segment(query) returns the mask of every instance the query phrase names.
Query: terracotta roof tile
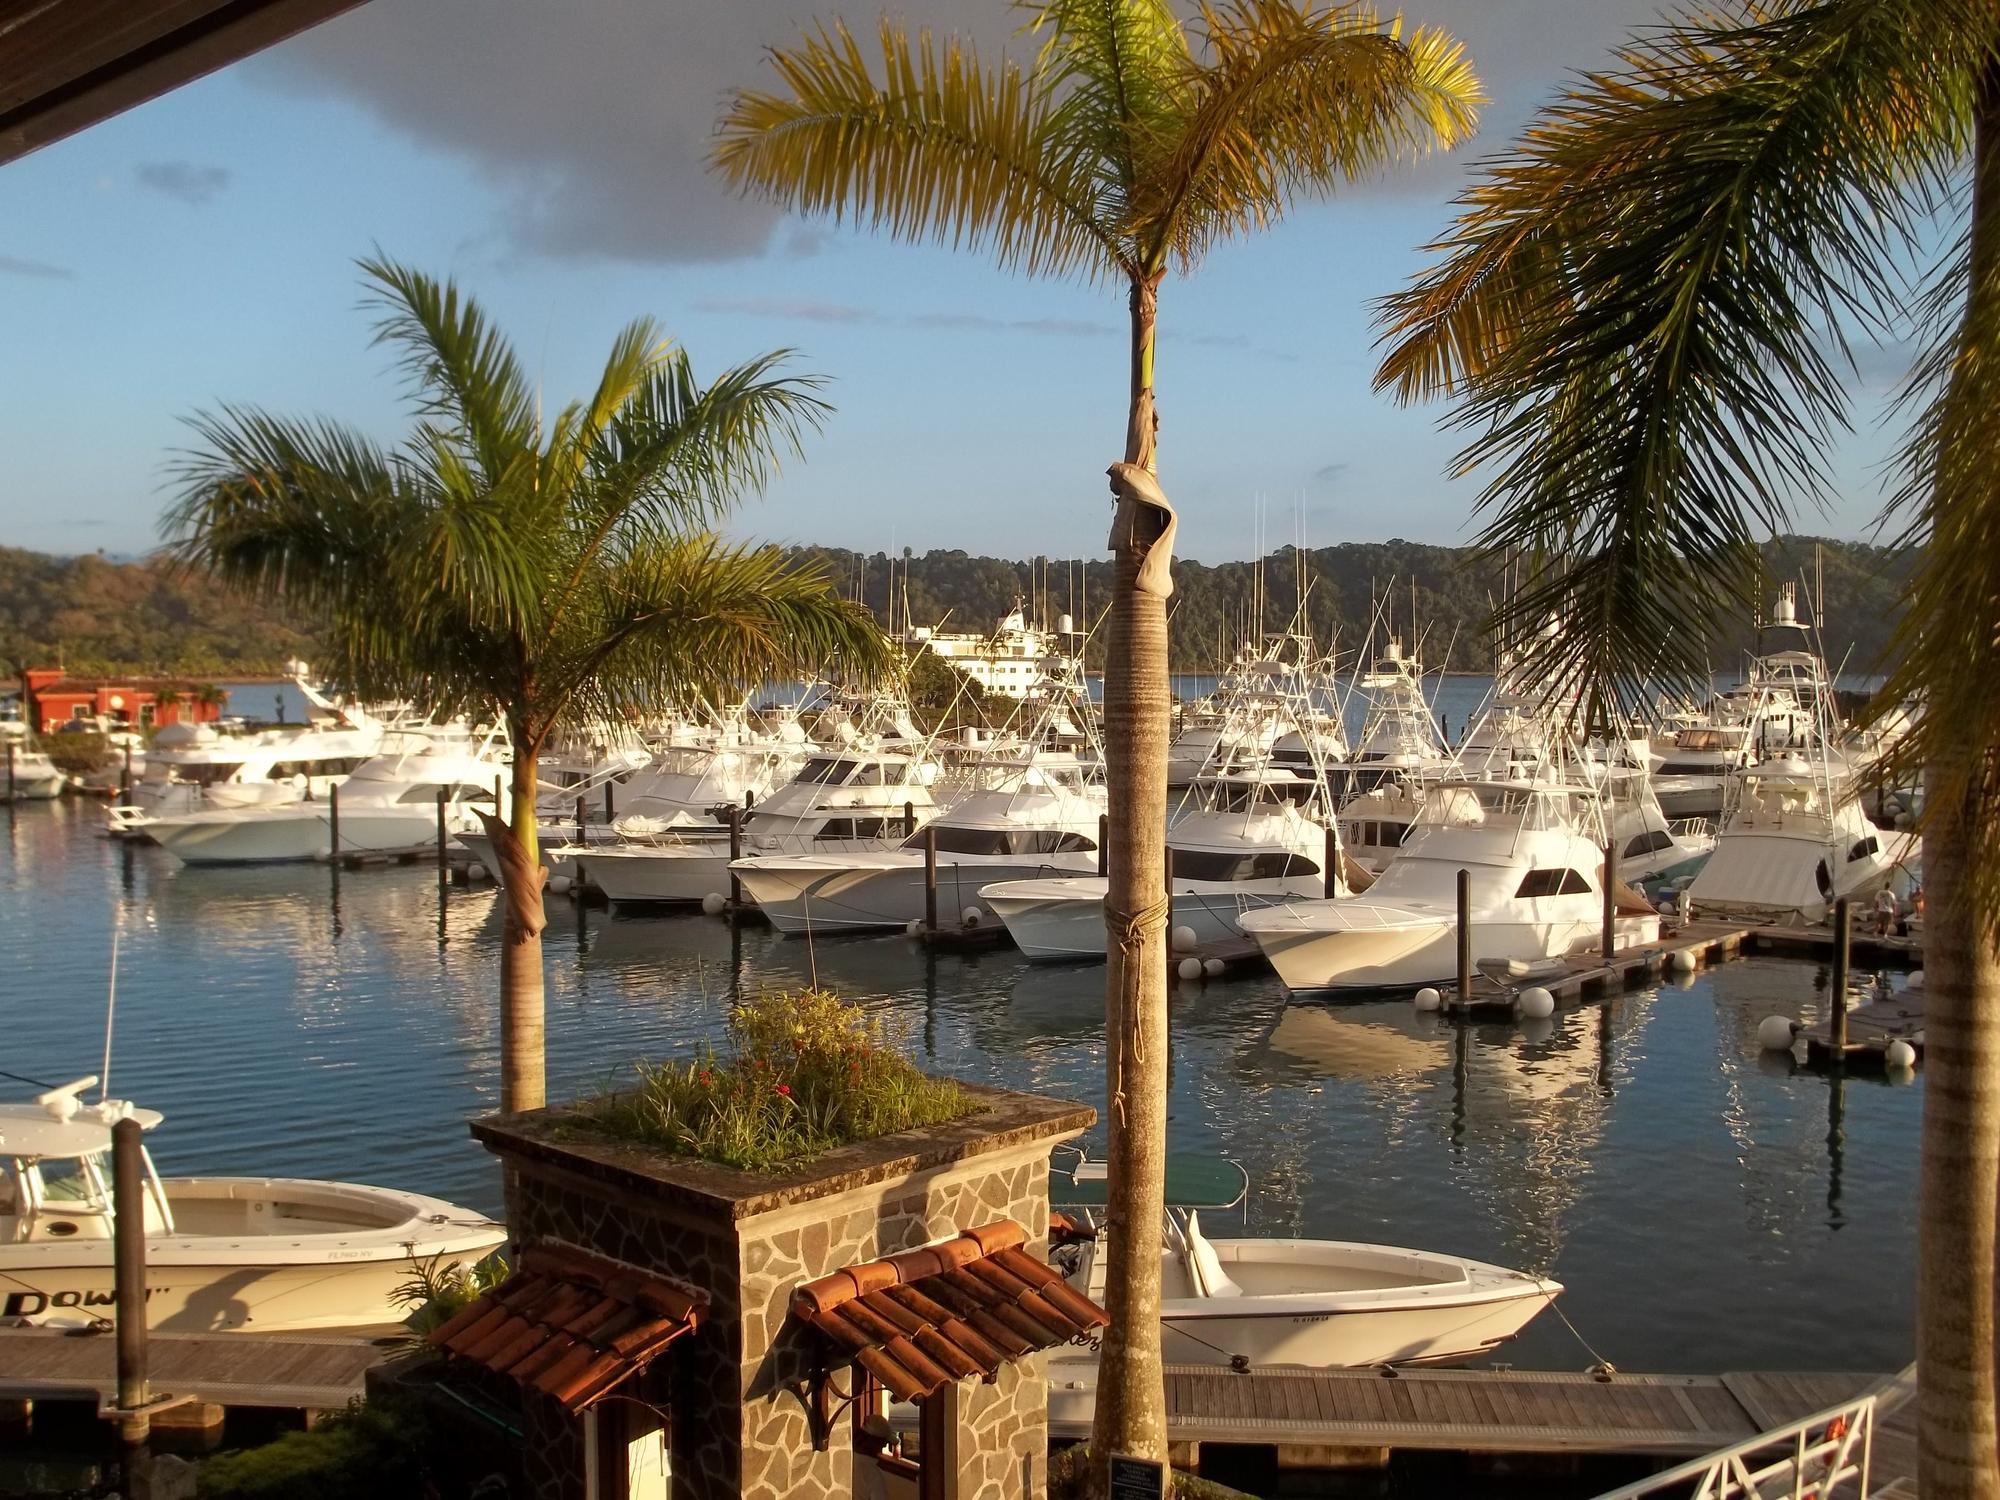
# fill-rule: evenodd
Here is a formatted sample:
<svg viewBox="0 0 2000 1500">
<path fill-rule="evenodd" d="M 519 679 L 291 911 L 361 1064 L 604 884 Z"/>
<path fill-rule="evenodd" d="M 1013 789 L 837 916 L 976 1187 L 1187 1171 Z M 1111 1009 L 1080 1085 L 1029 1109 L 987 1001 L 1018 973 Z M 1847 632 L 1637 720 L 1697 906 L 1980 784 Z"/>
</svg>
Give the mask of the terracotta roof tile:
<svg viewBox="0 0 2000 1500">
<path fill-rule="evenodd" d="M 675 1338 L 696 1328 L 708 1310 L 703 1295 L 633 1266 L 553 1242 L 527 1248 L 514 1275 L 476 1300 L 430 1334 L 429 1343 L 547 1393 L 573 1412 L 580 1412 L 652 1361 Z"/>
<path fill-rule="evenodd" d="M 1013 1220 L 1000 1220 L 938 1244 L 868 1262 L 801 1285 L 794 1291 L 793 1314 L 821 1332 L 845 1358 L 858 1363 L 901 1400 L 922 1400 L 953 1380 L 975 1376 L 991 1379 L 1005 1361 L 1086 1336 L 1109 1323 L 1104 1311 L 1065 1283 L 1060 1274 L 1025 1251 L 1026 1230 Z"/>
</svg>

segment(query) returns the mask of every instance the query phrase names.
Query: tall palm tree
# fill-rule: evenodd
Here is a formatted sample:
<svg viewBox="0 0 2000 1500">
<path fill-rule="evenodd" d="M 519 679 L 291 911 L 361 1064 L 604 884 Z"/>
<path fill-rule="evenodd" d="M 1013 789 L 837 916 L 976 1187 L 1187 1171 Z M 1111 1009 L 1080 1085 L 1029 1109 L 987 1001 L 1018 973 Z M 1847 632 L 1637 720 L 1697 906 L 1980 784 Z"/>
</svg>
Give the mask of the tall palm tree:
<svg viewBox="0 0 2000 1500">
<path fill-rule="evenodd" d="M 1109 1311 L 1093 1437 L 1099 1483 L 1108 1452 L 1165 1455 L 1158 1274 L 1164 1176 L 1166 1074 L 1165 829 L 1169 693 L 1166 616 L 1175 515 L 1156 481 L 1154 388 L 1157 294 L 1170 269 L 1190 273 L 1214 244 L 1273 225 L 1296 199 L 1465 138 L 1473 128 L 1479 88 L 1458 43 L 1440 32 L 1384 23 L 1367 4 L 1325 7 L 1308 0 L 1203 0 L 1189 25 L 1167 0 L 1031 0 L 1022 31 L 1040 44 L 1032 64 L 983 66 L 971 45 L 880 23 L 880 80 L 867 48 L 838 21 L 771 55 L 780 90 L 736 92 L 720 123 L 712 164 L 733 184 L 808 214 L 864 219 L 898 237 L 990 250 L 1003 268 L 1122 286 L 1130 320 L 1129 408 L 1121 462 L 1112 466 L 1114 581 L 1104 698 L 1110 807 L 1108 846 L 1107 1109 L 1111 1169 Z"/>
<path fill-rule="evenodd" d="M 487 818 L 506 879 L 502 972 L 502 1105 L 510 1112 L 543 1104 L 543 879 L 536 842 L 537 756 L 562 725 L 611 721 L 700 692 L 741 686 L 838 657 L 860 671 L 879 666 L 885 646 L 868 615 L 841 600 L 818 569 L 789 565 L 777 552 L 722 542 L 710 530 L 743 492 L 756 490 L 826 412 L 814 379 L 778 375 L 781 354 L 760 357 L 700 384 L 686 355 L 643 318 L 618 334 L 593 393 L 544 419 L 538 394 L 505 340 L 456 285 L 377 258 L 362 263 L 381 343 L 394 350 L 412 388 L 418 422 L 393 450 L 328 420 L 294 420 L 234 406 L 192 419 L 200 443 L 178 465 L 182 491 L 165 524 L 179 558 L 328 621 L 333 674 L 363 694 L 498 715 L 512 740 L 510 810 Z"/>
<path fill-rule="evenodd" d="M 1925 767 L 1927 1038 L 1920 1225 L 1921 1486 L 1927 1498 L 2000 1495 L 1995 1418 L 1995 1218 L 2000 1172 L 2000 799 L 2000 699 L 1989 687 L 2000 622 L 2000 10 L 1974 0 L 1787 0 L 1676 24 L 1625 49 L 1612 70 L 1577 83 L 1467 195 L 1436 266 L 1385 306 L 1388 353 L 1379 378 L 1407 397 L 1451 393 L 1475 433 L 1464 460 L 1490 466 L 1488 544 L 1538 553 L 1552 565 L 1513 605 L 1520 619 L 1557 614 L 1567 627 L 1549 673 L 1583 672 L 1606 703 L 1701 636 L 1684 622 L 1744 603 L 1755 534 L 1782 528 L 1793 504 L 1827 495 L 1826 440 L 1847 418 L 1848 339 L 1864 331 L 1918 342 L 1904 406 L 1912 414 L 1894 506 L 1926 546 L 1909 591 L 1888 698 L 1919 694 L 1927 708 L 1910 754 Z"/>
</svg>

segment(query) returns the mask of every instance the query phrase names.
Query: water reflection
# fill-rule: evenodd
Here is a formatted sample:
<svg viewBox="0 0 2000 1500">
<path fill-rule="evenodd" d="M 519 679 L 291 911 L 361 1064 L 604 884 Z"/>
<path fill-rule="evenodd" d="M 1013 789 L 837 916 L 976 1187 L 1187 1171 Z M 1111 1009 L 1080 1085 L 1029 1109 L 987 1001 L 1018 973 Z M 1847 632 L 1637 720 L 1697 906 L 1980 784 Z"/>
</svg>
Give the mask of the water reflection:
<svg viewBox="0 0 2000 1500">
<path fill-rule="evenodd" d="M 1252 1231 L 1422 1245 L 1558 1274 L 1571 1288 L 1563 1306 L 1596 1346 L 1626 1368 L 1892 1367 L 1908 1358 L 1915 1146 L 1922 1089 L 1819 1076 L 1762 1057 L 1754 1033 L 1763 1015 L 1817 1013 L 1811 967 L 1758 959 L 1528 1025 L 1455 1026 L 1398 1002 L 1335 1008 L 1294 1004 L 1268 976 L 1181 987 L 1172 994 L 1170 1133 L 1175 1149 L 1225 1152 L 1250 1168 Z M 169 1169 L 346 1177 L 402 1184 L 497 1208 L 498 1178 L 462 1122 L 497 1105 L 499 895 L 490 886 L 438 889 L 434 869 L 181 869 L 161 851 L 117 846 L 96 837 L 97 807 L 24 808 L 0 837 L 0 944 L 10 956 L 3 1068 L 31 1077 L 75 1077 L 98 1066 L 112 915 L 124 912 L 115 1080 L 169 1116 L 155 1147 Z M 1104 1061 L 1102 968 L 1027 965 L 1012 953 L 932 954 L 898 936 L 801 942 L 699 916 L 629 918 L 555 901 L 546 938 L 550 1088 L 557 1098 L 628 1078 L 631 1064 L 720 1042 L 735 996 L 818 981 L 901 1026 L 926 1065 L 982 1081 L 1101 1101 Z M 1522 1363 L 1578 1368 L 1584 1357 L 1555 1323 L 1511 1352 Z M 1813 1310 L 1836 1295 L 1854 1314 L 1829 1327 Z"/>
</svg>

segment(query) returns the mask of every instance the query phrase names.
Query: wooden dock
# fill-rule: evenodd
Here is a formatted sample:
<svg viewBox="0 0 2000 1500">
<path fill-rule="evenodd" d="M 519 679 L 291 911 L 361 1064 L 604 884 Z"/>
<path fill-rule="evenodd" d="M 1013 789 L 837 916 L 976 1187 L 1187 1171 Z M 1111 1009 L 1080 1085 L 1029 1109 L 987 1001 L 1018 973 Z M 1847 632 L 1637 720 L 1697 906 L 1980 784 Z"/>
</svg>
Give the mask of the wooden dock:
<svg viewBox="0 0 2000 1500">
<path fill-rule="evenodd" d="M 1549 991 L 1558 1008 L 1618 993 L 1671 973 L 1677 953 L 1688 953 L 1695 969 L 1739 956 L 1751 941 L 1754 929 L 1719 923 L 1691 922 L 1647 944 L 1618 951 L 1607 964 L 1599 951 L 1576 954 L 1562 961 L 1562 967 L 1552 973 L 1502 980 L 1484 973 L 1474 974 L 1469 1004 L 1460 1002 L 1454 985 L 1440 987 L 1442 1012 L 1473 1017 L 1513 1015 L 1520 991 L 1536 985 Z"/>
<path fill-rule="evenodd" d="M 1920 1062 L 1923 1056 L 1926 1015 L 1925 990 L 1908 987 L 1887 997 L 1872 999 L 1850 1008 L 1845 1015 L 1845 1047 L 1836 1052 L 1830 1018 L 1800 1030 L 1797 1037 L 1805 1043 L 1809 1063 L 1825 1065 L 1837 1062 L 1885 1067 L 1887 1048 L 1898 1039 L 1909 1044 Z"/>
<path fill-rule="evenodd" d="M 225 1406 L 319 1410 L 340 1409 L 362 1394 L 367 1373 L 405 1349 L 411 1336 L 399 1328 L 376 1332 L 269 1334 L 152 1334 L 148 1341 L 148 1381 L 155 1398 L 173 1397 Z M 116 1353 L 113 1333 L 26 1328 L 0 1331 L 0 1400 L 89 1401 L 101 1407 L 116 1399 Z"/>
<path fill-rule="evenodd" d="M 1755 1372 L 1712 1375 L 1577 1374 L 1510 1370 L 1264 1370 L 1239 1375 L 1221 1367 L 1168 1365 L 1166 1372 L 1169 1439 L 1178 1446 L 1211 1443 L 1273 1447 L 1305 1457 L 1312 1450 L 1437 1450 L 1484 1453 L 1596 1453 L 1686 1458 L 1728 1447 L 1851 1398 L 1884 1382 L 1884 1375 Z M 1064 1383 L 1059 1362 L 1050 1367 L 1050 1433 L 1057 1440 L 1088 1438 L 1093 1398 L 1090 1388 Z"/>
</svg>

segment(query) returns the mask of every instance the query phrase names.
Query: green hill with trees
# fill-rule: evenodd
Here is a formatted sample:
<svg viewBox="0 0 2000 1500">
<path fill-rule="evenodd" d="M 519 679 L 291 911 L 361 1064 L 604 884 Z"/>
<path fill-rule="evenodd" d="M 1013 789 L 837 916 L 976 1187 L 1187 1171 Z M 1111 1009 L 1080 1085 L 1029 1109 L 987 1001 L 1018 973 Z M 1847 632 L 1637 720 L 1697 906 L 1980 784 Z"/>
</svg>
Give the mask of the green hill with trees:
<svg viewBox="0 0 2000 1500">
<path fill-rule="evenodd" d="M 0 671 L 58 662 L 77 672 L 160 671 L 226 679 L 280 672 L 290 658 L 314 656 L 313 622 L 288 617 L 155 559 L 121 562 L 94 555 L 62 557 L 0 547 Z M 1407 639 L 1413 608 L 1428 665 L 1472 672 L 1490 668 L 1492 651 L 1482 629 L 1502 582 L 1498 566 L 1473 560 L 1470 550 L 1392 541 L 1311 549 L 1306 555 L 1309 618 L 1316 640 L 1336 639 L 1343 653 L 1360 648 L 1378 604 Z M 898 612 L 906 596 L 912 620 L 956 630 L 986 631 L 1021 598 L 1046 600 L 1043 612 L 1094 620 L 1109 597 L 1110 561 L 1032 563 L 937 550 L 893 560 Z M 1809 593 L 1818 546 L 1828 655 L 1834 665 L 1868 672 L 1889 643 L 1910 554 L 1857 542 L 1790 537 L 1766 544 L 1766 560 L 1774 579 L 1804 580 Z M 1176 671 L 1207 672 L 1253 628 L 1258 565 L 1245 561 L 1209 565 L 1178 561 L 1171 623 Z M 891 585 L 891 558 L 837 549 L 807 548 L 886 619 Z M 1294 614 L 1298 568 L 1289 550 L 1266 558 L 1262 574 L 1264 628 L 1283 628 Z M 1707 632 L 1718 672 L 1732 670 L 1753 636 L 1748 620 L 1730 620 Z M 1091 650 L 1101 661 L 1102 639 Z"/>
</svg>

